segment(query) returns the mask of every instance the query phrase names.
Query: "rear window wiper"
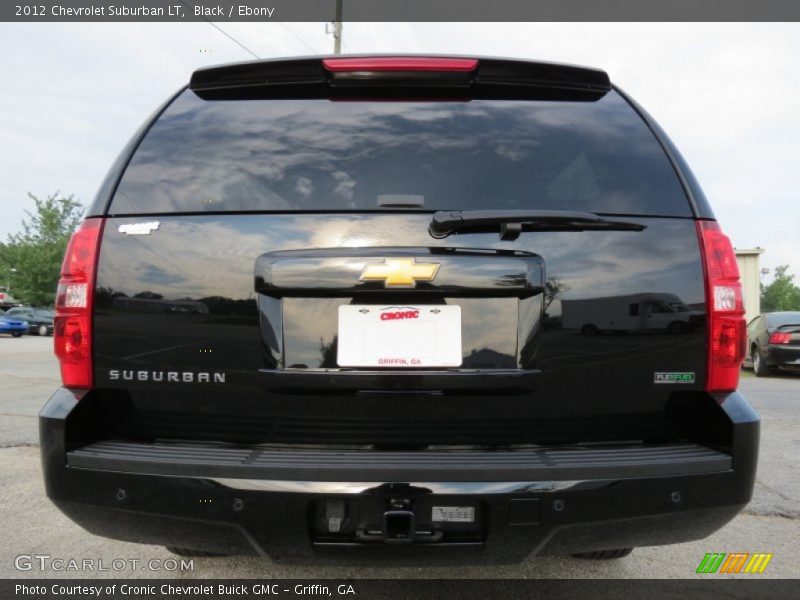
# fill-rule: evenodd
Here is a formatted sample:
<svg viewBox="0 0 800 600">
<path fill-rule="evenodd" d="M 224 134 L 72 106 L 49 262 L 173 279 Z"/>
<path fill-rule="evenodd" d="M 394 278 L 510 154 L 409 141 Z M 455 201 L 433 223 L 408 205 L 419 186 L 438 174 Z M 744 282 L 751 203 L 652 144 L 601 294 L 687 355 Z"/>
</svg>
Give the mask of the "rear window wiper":
<svg viewBox="0 0 800 600">
<path fill-rule="evenodd" d="M 522 231 L 579 231 L 596 230 L 619 231 L 643 231 L 647 226 L 638 223 L 609 220 L 593 213 L 574 211 L 540 210 L 478 210 L 474 211 L 436 211 L 429 226 L 429 232 L 432 237 L 443 238 L 457 232 L 472 233 L 489 233 L 497 231 L 501 240 L 512 241 L 518 238 Z"/>
</svg>

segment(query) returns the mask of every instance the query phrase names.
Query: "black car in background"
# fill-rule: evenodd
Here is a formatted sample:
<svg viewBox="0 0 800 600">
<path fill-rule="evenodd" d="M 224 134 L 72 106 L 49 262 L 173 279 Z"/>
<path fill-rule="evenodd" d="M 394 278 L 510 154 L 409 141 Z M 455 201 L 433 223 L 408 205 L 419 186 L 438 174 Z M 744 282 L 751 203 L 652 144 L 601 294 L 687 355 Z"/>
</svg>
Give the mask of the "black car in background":
<svg viewBox="0 0 800 600">
<path fill-rule="evenodd" d="M 23 307 L 19 306 L 8 309 L 5 315 L 27 322 L 29 327 L 29 333 L 41 336 L 53 335 L 53 328 L 55 313 L 53 310 L 31 307 Z"/>
<path fill-rule="evenodd" d="M 46 493 L 66 515 L 96 535 L 168 547 L 179 554 L 252 554 L 299 562 L 334 553 L 338 558 L 459 556 L 459 560 L 518 561 L 533 553 L 619 559 L 637 546 L 678 543 L 706 537 L 734 518 L 751 499 L 758 453 L 759 418 L 737 388 L 746 345 L 742 290 L 732 247 L 680 153 L 647 113 L 597 69 L 495 58 L 396 56 L 347 56 L 258 61 L 202 69 L 147 122 L 116 162 L 67 248 L 58 288 L 54 344 L 63 382 L 39 414 Z M 582 336 L 579 329 L 599 312 L 615 335 Z M 677 310 L 647 311 L 646 298 L 679 306 L 681 335 L 667 335 Z"/>
<path fill-rule="evenodd" d="M 786 311 L 761 314 L 753 319 L 748 325 L 748 359 L 746 363 L 753 368 L 756 376 L 763 377 L 768 376 L 777 369 L 782 367 L 793 368 L 800 368 L 800 311 Z"/>
</svg>

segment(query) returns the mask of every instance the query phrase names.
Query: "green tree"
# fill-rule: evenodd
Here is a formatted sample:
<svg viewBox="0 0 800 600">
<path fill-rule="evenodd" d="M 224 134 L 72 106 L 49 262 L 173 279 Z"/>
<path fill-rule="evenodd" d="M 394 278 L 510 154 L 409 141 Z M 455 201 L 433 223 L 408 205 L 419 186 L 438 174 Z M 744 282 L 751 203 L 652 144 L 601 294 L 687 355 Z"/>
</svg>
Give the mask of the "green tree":
<svg viewBox="0 0 800 600">
<path fill-rule="evenodd" d="M 554 275 L 547 278 L 544 294 L 544 312 L 546 313 L 552 302 L 564 292 L 568 291 L 572 288 L 570 285 L 564 282 L 560 275 Z"/>
<path fill-rule="evenodd" d="M 29 198 L 34 202 L 34 211 L 25 210 L 26 217 L 22 222 L 22 231 L 8 236 L 6 244 L 0 243 L 0 282 L 9 284 L 11 293 L 17 299 L 28 304 L 39 306 L 49 306 L 53 304 L 62 260 L 70 236 L 81 221 L 84 208 L 71 196 L 60 197 L 58 191 L 43 200 L 29 193 Z"/>
<path fill-rule="evenodd" d="M 766 286 L 762 285 L 761 294 L 761 308 L 763 312 L 780 311 L 796 311 L 800 310 L 800 289 L 793 283 L 794 275 L 788 273 L 789 265 L 782 265 L 775 268 L 775 276 L 772 282 Z"/>
</svg>

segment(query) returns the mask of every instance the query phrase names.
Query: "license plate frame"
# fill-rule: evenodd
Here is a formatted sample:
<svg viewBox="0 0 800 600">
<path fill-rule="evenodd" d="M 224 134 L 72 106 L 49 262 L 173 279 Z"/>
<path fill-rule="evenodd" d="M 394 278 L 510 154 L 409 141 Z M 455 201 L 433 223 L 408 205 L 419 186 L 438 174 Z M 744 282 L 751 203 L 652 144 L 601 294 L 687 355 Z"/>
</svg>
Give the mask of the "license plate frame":
<svg viewBox="0 0 800 600">
<path fill-rule="evenodd" d="M 337 364 L 341 367 L 384 368 L 434 368 L 459 367 L 462 363 L 461 308 L 457 305 L 420 305 L 343 305 L 339 307 L 338 322 Z"/>
</svg>

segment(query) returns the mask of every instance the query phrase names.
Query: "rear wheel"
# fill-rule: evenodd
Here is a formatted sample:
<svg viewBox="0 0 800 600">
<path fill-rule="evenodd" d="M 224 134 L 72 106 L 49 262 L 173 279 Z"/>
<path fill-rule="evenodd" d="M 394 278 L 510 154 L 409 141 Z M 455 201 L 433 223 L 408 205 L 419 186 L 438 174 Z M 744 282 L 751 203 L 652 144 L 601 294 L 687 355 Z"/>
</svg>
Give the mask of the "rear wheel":
<svg viewBox="0 0 800 600">
<path fill-rule="evenodd" d="M 16 332 L 12 333 L 12 335 L 13 337 L 18 338 L 22 336 L 24 334 L 21 332 Z"/>
<path fill-rule="evenodd" d="M 770 370 L 766 362 L 758 348 L 754 347 L 752 351 L 752 355 L 753 367 L 754 372 L 757 377 L 765 377 L 770 374 Z"/>
<path fill-rule="evenodd" d="M 669 324 L 667 329 L 669 334 L 683 334 L 686 330 L 686 323 L 679 321 L 674 321 Z"/>
<path fill-rule="evenodd" d="M 595 336 L 598 332 L 598 328 L 593 324 L 585 324 L 581 329 L 581 334 L 589 336 Z"/>
<path fill-rule="evenodd" d="M 167 546 L 166 549 L 170 552 L 179 556 L 190 557 L 219 557 L 230 556 L 230 554 L 215 552 L 176 547 L 171 547 Z"/>
<path fill-rule="evenodd" d="M 622 548 L 620 549 L 615 549 L 573 554 L 574 557 L 578 558 L 596 560 L 600 560 L 617 559 L 625 557 L 631 554 L 634 548 Z"/>
</svg>

